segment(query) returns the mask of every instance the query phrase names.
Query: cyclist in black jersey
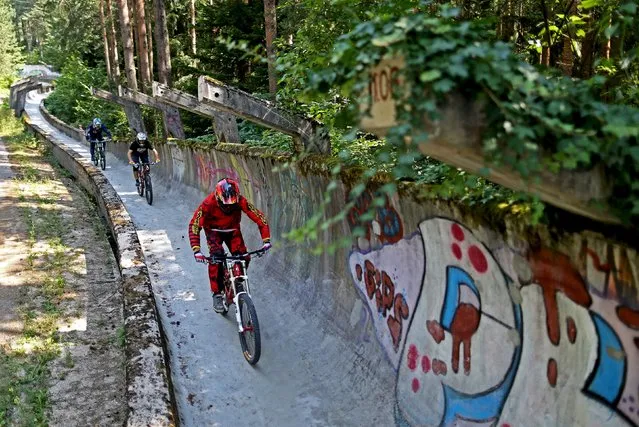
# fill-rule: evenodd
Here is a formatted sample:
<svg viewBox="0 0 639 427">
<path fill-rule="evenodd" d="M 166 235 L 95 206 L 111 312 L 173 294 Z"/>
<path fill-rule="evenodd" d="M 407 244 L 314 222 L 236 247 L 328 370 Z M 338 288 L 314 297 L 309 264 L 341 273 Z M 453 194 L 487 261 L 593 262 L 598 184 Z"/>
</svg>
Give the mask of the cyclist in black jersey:
<svg viewBox="0 0 639 427">
<path fill-rule="evenodd" d="M 144 132 L 139 132 L 136 136 L 135 140 L 130 144 L 128 154 L 129 164 L 133 165 L 133 173 L 136 183 L 136 187 L 139 187 L 139 176 L 138 165 L 141 164 L 149 163 L 149 150 L 153 151 L 156 163 L 160 162 L 160 158 L 157 150 L 154 148 Z"/>
</svg>

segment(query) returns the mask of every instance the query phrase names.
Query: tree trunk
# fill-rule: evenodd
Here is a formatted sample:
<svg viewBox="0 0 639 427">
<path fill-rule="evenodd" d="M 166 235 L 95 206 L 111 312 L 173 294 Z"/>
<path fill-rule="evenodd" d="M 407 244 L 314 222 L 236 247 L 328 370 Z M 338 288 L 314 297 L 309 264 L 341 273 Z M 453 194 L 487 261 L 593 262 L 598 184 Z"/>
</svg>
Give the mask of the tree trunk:
<svg viewBox="0 0 639 427">
<path fill-rule="evenodd" d="M 276 0 L 264 0 L 265 34 L 266 32 L 266 46 L 268 67 L 269 93 L 274 100 L 277 92 L 277 77 L 275 64 L 276 60 L 275 52 L 273 42 L 277 35 Z"/>
<path fill-rule="evenodd" d="M 108 79 L 110 84 L 113 83 L 113 79 L 111 63 L 111 59 L 112 55 L 110 51 L 110 44 L 108 40 L 107 34 L 107 30 L 105 21 L 104 6 L 104 0 L 99 0 L 99 14 L 101 26 L 103 42 L 104 47 L 105 63 L 107 74 Z"/>
<path fill-rule="evenodd" d="M 587 32 L 582 42 L 581 53 L 581 61 L 579 69 L 579 77 L 586 79 L 591 77 L 593 73 L 594 58 L 596 39 L 596 31 L 593 29 Z"/>
<path fill-rule="evenodd" d="M 118 84 L 120 83 L 120 73 L 119 58 L 117 37 L 115 27 L 115 21 L 113 17 L 111 0 L 106 0 L 106 15 L 108 30 L 107 35 L 110 46 L 112 73 L 113 80 Z"/>
<path fill-rule="evenodd" d="M 190 29 L 189 27 L 191 46 L 191 53 L 195 56 L 197 53 L 197 45 L 196 22 L 196 9 L 195 0 L 190 0 Z"/>
<path fill-rule="evenodd" d="M 550 64 L 550 47 L 542 45 L 541 64 L 547 66 L 551 65 Z"/>
<path fill-rule="evenodd" d="M 564 75 L 568 76 L 572 76 L 572 72 L 574 63 L 574 57 L 572 49 L 572 42 L 569 36 L 564 36 L 561 57 L 561 61 L 559 65 Z"/>
<path fill-rule="evenodd" d="M 29 29 L 29 25 L 28 20 L 23 18 L 21 21 L 24 40 L 27 50 L 30 53 L 32 50 L 32 40 L 31 35 Z"/>
<path fill-rule="evenodd" d="M 150 69 L 149 64 L 149 59 L 146 22 L 144 0 L 134 0 L 135 10 L 135 18 L 137 42 L 138 57 L 142 90 L 144 92 L 149 92 L 151 85 Z"/>
<path fill-rule="evenodd" d="M 568 18 L 576 14 L 580 0 L 571 0 L 565 15 L 565 19 L 563 26 L 566 34 L 564 36 L 562 50 L 560 67 L 564 75 L 571 76 L 573 75 L 574 61 L 574 54 L 572 48 L 571 26 L 568 23 Z"/>
<path fill-rule="evenodd" d="M 164 0 L 153 0 L 155 33 L 154 31 L 157 59 L 157 65 L 158 81 L 163 84 L 171 85 L 171 61 L 169 39 L 169 35 L 167 25 L 166 12 Z M 175 108 L 168 108 L 163 111 L 163 123 L 166 136 L 171 136 L 182 139 L 185 137 L 183 127 L 179 110 Z"/>
<path fill-rule="evenodd" d="M 514 9 L 513 0 L 505 0 L 505 7 L 500 10 L 499 39 L 504 41 L 508 41 L 514 36 L 515 32 L 515 21 L 513 17 L 514 13 Z"/>
<path fill-rule="evenodd" d="M 125 71 L 128 87 L 134 90 L 138 89 L 134 55 L 134 50 L 133 39 L 129 14 L 129 9 L 127 0 L 117 0 L 118 4 L 120 20 L 120 26 L 122 42 L 124 54 Z"/>
<path fill-rule="evenodd" d="M 155 41 L 157 52 L 157 66 L 159 82 L 170 86 L 171 76 L 171 60 L 170 53 L 169 38 L 164 0 L 154 0 L 155 30 Z"/>
<path fill-rule="evenodd" d="M 622 56 L 624 48 L 624 38 L 622 37 L 613 37 L 610 41 L 610 57 L 613 59 L 618 59 Z"/>
<path fill-rule="evenodd" d="M 152 21 L 151 16 L 153 15 L 147 13 L 147 16 L 149 16 L 149 19 L 147 19 L 147 37 L 148 55 L 148 59 L 150 76 L 150 80 L 153 81 L 154 79 L 154 61 L 153 40 L 153 36 Z"/>
</svg>

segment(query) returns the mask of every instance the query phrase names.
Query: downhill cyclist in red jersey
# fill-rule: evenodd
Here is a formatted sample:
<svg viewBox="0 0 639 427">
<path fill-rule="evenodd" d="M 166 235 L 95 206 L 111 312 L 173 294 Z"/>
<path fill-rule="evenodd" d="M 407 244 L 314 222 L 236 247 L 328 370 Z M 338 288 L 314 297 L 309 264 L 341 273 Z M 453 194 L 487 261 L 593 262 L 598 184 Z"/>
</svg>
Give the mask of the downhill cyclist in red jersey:
<svg viewBox="0 0 639 427">
<path fill-rule="evenodd" d="M 240 226 L 242 211 L 258 225 L 259 231 L 263 240 L 263 249 L 267 250 L 271 248 L 269 226 L 263 213 L 252 205 L 245 197 L 240 194 L 239 185 L 233 179 L 225 178 L 217 183 L 215 191 L 208 196 L 204 200 L 196 210 L 189 224 L 189 239 L 196 261 L 205 263 L 208 259 L 200 252 L 200 230 L 204 230 L 211 255 L 224 253 L 222 243 L 226 244 L 232 254 L 242 254 L 247 252 Z M 211 263 L 208 267 L 210 286 L 213 296 L 214 310 L 219 313 L 224 311 L 222 292 L 220 288 L 222 270 L 218 264 Z M 247 256 L 247 267 L 250 260 Z"/>
</svg>

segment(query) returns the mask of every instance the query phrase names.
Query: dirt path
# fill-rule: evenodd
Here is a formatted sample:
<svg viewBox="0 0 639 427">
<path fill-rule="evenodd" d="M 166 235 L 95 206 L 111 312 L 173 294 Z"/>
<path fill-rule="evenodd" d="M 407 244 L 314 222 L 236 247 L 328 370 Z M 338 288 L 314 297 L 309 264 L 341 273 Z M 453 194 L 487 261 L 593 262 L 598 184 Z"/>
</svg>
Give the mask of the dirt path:
<svg viewBox="0 0 639 427">
<path fill-rule="evenodd" d="M 120 278 L 115 259 L 110 248 L 102 220 L 96 214 L 97 208 L 83 191 L 62 170 L 52 166 L 50 157 L 30 141 L 19 141 L 0 148 L 0 310 L 6 345 L 0 351 L 0 425 L 100 426 L 123 425 L 126 419 L 124 337 Z"/>
<path fill-rule="evenodd" d="M 27 269 L 25 258 L 29 248 L 25 243 L 27 237 L 24 223 L 15 220 L 19 215 L 17 204 L 17 189 L 13 184 L 12 179 L 14 175 L 9 163 L 8 154 L 5 144 L 0 138 L 0 346 L 6 345 L 22 333 L 23 325 L 22 321 L 16 310 L 20 303 L 20 288 L 24 283 L 21 272 Z"/>
</svg>

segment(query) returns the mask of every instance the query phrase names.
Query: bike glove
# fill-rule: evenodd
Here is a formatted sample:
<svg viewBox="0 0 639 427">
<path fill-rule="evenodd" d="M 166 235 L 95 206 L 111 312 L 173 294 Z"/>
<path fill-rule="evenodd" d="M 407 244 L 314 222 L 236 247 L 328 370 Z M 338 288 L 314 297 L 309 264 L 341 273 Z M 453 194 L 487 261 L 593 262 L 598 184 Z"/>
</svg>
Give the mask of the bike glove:
<svg viewBox="0 0 639 427">
<path fill-rule="evenodd" d="M 269 242 L 264 244 L 262 249 L 265 251 L 269 250 L 272 246 L 273 245 Z"/>
<path fill-rule="evenodd" d="M 205 263 L 207 262 L 207 260 L 205 256 L 200 252 L 199 251 L 194 253 L 194 257 L 196 261 L 196 262 Z"/>
</svg>

